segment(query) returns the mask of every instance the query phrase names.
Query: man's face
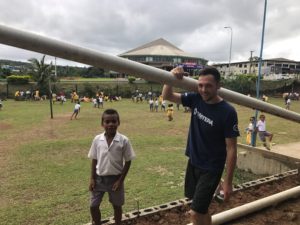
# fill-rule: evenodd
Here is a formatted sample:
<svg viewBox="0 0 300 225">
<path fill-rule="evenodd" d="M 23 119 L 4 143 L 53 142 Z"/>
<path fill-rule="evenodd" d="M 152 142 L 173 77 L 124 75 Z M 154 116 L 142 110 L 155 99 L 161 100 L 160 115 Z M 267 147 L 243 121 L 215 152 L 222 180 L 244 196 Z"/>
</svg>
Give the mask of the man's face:
<svg viewBox="0 0 300 225">
<path fill-rule="evenodd" d="M 202 99 L 206 102 L 210 102 L 214 100 L 217 96 L 218 92 L 219 87 L 220 89 L 220 84 L 214 79 L 213 75 L 201 75 L 203 76 L 199 76 L 198 83 L 198 91 L 202 97 Z"/>
</svg>

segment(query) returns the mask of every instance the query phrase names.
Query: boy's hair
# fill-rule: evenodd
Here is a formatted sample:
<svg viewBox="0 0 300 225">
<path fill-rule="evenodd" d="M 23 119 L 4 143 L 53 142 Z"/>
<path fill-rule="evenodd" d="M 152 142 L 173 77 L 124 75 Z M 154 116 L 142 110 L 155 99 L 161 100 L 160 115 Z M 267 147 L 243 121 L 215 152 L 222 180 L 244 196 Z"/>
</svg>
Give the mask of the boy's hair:
<svg viewBox="0 0 300 225">
<path fill-rule="evenodd" d="M 215 67 L 208 66 L 206 67 L 200 71 L 199 76 L 212 75 L 217 83 L 220 82 L 221 76 L 219 72 Z"/>
<path fill-rule="evenodd" d="M 101 124 L 103 124 L 104 116 L 105 115 L 117 115 L 118 124 L 120 124 L 120 118 L 118 113 L 117 110 L 113 109 L 107 109 L 103 112 L 101 120 Z"/>
<path fill-rule="evenodd" d="M 263 114 L 261 114 L 259 118 L 265 118 L 265 115 Z"/>
</svg>

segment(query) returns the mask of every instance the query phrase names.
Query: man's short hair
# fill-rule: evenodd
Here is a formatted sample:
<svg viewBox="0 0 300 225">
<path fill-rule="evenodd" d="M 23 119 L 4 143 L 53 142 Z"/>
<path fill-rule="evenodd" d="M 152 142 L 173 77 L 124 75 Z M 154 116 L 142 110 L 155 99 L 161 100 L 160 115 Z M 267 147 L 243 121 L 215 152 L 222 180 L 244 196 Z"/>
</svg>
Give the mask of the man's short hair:
<svg viewBox="0 0 300 225">
<path fill-rule="evenodd" d="M 199 76 L 212 75 L 214 78 L 216 82 L 220 82 L 221 76 L 219 72 L 215 67 L 208 66 L 204 68 L 205 69 L 200 70 Z"/>
</svg>

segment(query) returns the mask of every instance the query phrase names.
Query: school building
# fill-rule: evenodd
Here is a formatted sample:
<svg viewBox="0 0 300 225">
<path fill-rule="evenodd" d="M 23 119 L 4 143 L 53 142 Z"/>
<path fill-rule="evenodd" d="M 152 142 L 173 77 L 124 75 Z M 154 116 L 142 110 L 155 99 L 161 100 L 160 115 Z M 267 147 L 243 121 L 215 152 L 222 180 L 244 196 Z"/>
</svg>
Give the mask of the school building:
<svg viewBox="0 0 300 225">
<path fill-rule="evenodd" d="M 194 56 L 191 54 L 185 52 L 169 42 L 162 38 L 161 38 L 145 44 L 123 53 L 118 56 L 158 68 L 170 71 L 174 67 L 179 65 L 183 66 L 184 70 L 190 73 L 190 75 L 194 75 L 198 70 L 203 68 L 203 66 L 207 64 L 208 60 Z"/>
<path fill-rule="evenodd" d="M 300 62 L 283 58 L 274 58 L 270 59 L 263 59 L 262 62 L 261 73 L 265 78 L 272 77 L 285 78 L 300 74 Z M 230 63 L 230 68 L 228 63 L 222 63 L 213 65 L 219 70 L 222 75 L 226 76 L 242 74 L 253 74 L 258 75 L 259 67 L 259 63 L 256 59 L 256 61 L 248 61 L 236 62 Z"/>
</svg>

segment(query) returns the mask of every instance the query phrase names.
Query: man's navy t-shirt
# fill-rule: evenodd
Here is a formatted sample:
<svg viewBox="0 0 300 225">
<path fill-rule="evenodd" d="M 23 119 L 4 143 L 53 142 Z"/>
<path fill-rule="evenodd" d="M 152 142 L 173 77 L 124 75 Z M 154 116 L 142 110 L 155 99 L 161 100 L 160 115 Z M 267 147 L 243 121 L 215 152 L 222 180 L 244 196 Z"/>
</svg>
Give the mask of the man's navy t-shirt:
<svg viewBox="0 0 300 225">
<path fill-rule="evenodd" d="M 234 108 L 224 100 L 215 104 L 208 104 L 203 101 L 201 95 L 197 93 L 186 93 L 181 95 L 182 105 L 191 108 L 191 119 L 186 150 L 186 154 L 190 159 L 192 165 L 205 170 L 218 172 L 223 171 L 226 158 L 226 147 L 225 138 L 231 138 L 239 136 L 237 114 Z"/>
</svg>

